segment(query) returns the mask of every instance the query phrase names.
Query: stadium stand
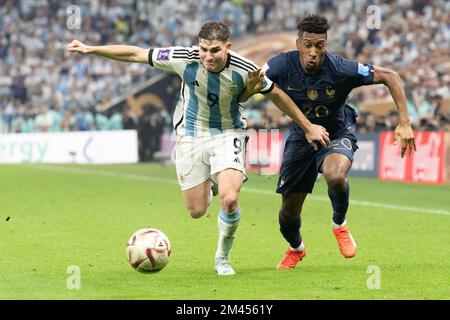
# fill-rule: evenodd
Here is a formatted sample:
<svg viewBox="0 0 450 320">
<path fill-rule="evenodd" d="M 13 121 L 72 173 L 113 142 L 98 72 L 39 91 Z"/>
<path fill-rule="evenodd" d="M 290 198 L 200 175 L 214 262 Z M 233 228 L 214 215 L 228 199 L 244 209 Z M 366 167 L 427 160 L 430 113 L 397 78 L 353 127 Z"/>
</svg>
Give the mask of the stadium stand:
<svg viewBox="0 0 450 320">
<path fill-rule="evenodd" d="M 450 130 L 449 112 L 450 108 L 450 2 L 443 0 L 434 1 L 420 0 L 398 0 L 377 4 L 381 11 L 381 30 L 367 28 L 367 2 L 354 0 L 334 1 L 329 0 L 313 1 L 234 0 L 226 1 L 187 0 L 180 3 L 174 0 L 155 1 L 122 0 L 100 1 L 77 1 L 81 14 L 78 27 L 71 29 L 67 22 L 73 13 L 70 9 L 71 1 L 42 0 L 34 1 L 0 0 L 0 132 L 7 133 L 79 130 L 109 130 L 139 127 L 139 118 L 129 110 L 109 112 L 105 109 L 115 99 L 128 95 L 132 89 L 158 74 L 156 70 L 135 64 L 126 64 L 88 56 L 72 55 L 65 51 L 65 45 L 75 38 L 92 45 L 124 43 L 147 47 L 196 44 L 198 28 L 204 20 L 223 20 L 230 24 L 236 51 L 244 53 L 256 41 L 262 45 L 259 57 L 255 51 L 255 60 L 262 64 L 265 58 L 282 50 L 291 49 L 294 42 L 297 17 L 314 12 L 321 12 L 327 15 L 332 27 L 329 50 L 353 59 L 391 68 L 399 72 L 405 83 L 409 110 L 415 129 Z M 386 89 L 380 85 L 356 89 L 348 102 L 360 110 L 359 128 L 362 132 L 391 128 L 395 119 L 395 107 Z M 250 127 L 288 127 L 289 120 L 261 97 L 256 97 L 246 105 Z M 170 124 L 166 111 L 155 108 L 156 115 L 146 125 L 150 126 L 161 117 Z"/>
</svg>

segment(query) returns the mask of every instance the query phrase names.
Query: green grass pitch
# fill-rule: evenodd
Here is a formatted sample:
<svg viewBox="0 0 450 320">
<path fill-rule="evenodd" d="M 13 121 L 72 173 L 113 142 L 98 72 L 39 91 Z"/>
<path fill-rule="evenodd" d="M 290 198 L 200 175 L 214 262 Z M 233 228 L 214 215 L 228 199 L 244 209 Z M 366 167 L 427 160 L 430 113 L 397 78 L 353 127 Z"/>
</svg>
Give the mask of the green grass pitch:
<svg viewBox="0 0 450 320">
<path fill-rule="evenodd" d="M 219 277 L 214 273 L 213 262 L 217 239 L 217 214 L 219 206 L 217 197 L 205 216 L 197 220 L 191 219 L 185 210 L 173 167 L 154 164 L 88 166 L 74 165 L 0 165 L 0 299 L 166 299 L 171 300 L 218 299 L 450 299 L 450 186 L 416 185 L 354 178 L 350 178 L 351 202 L 348 214 L 348 222 L 358 246 L 356 258 L 346 260 L 341 255 L 331 229 L 331 209 L 323 179 L 317 182 L 314 192 L 306 201 L 303 210 L 303 236 L 307 249 L 307 256 L 296 269 L 284 271 L 275 269 L 287 246 L 278 229 L 278 211 L 281 198 L 274 193 L 277 178 L 251 175 L 241 194 L 242 219 L 232 253 L 232 259 L 237 275 L 232 277 Z M 143 274 L 133 270 L 127 262 L 125 252 L 126 242 L 132 233 L 143 227 L 153 227 L 163 230 L 172 242 L 173 255 L 167 267 L 157 274 Z M 67 284 L 74 275 L 71 265 L 79 268 L 80 289 L 69 289 Z"/>
</svg>

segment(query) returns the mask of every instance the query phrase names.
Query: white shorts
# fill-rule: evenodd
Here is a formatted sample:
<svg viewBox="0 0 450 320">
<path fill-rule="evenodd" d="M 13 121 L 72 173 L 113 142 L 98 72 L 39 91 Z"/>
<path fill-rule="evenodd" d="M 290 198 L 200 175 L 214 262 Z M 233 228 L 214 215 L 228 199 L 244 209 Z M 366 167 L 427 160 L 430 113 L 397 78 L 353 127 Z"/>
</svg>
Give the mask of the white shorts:
<svg viewBox="0 0 450 320">
<path fill-rule="evenodd" d="M 246 178 L 245 164 L 246 152 L 246 134 L 242 132 L 231 132 L 207 137 L 178 136 L 175 148 L 175 159 L 178 181 L 183 191 L 190 189 L 200 184 L 209 179 L 215 179 L 216 174 L 226 169 L 233 168 L 243 173 L 243 179 Z"/>
</svg>

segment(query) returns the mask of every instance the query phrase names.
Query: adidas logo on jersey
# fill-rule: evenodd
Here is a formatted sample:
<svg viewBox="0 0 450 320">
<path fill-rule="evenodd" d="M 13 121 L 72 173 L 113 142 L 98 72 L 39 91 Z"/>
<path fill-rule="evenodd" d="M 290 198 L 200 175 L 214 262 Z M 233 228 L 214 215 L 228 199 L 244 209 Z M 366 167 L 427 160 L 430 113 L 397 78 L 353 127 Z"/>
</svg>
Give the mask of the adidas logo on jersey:
<svg viewBox="0 0 450 320">
<path fill-rule="evenodd" d="M 239 159 L 240 158 L 235 158 L 234 161 L 235 162 L 240 164 L 241 163 Z"/>
</svg>

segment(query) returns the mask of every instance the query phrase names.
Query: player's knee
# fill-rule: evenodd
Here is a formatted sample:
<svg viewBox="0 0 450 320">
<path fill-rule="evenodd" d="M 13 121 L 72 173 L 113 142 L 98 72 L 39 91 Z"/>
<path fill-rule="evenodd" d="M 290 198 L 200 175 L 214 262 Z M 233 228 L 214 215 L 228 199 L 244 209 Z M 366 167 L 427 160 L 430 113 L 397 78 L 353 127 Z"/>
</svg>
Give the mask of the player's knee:
<svg viewBox="0 0 450 320">
<path fill-rule="evenodd" d="M 192 206 L 188 208 L 190 214 L 193 219 L 197 219 L 202 217 L 205 213 L 207 209 L 207 207 L 201 206 Z"/>
<path fill-rule="evenodd" d="M 338 172 L 331 172 L 329 173 L 324 173 L 324 177 L 327 182 L 328 186 L 334 188 L 345 188 L 346 182 L 346 174 L 345 174 Z"/>
<path fill-rule="evenodd" d="M 279 212 L 280 215 L 284 221 L 290 221 L 295 219 L 299 217 L 301 212 L 301 209 L 297 208 L 298 207 L 294 208 L 290 206 L 283 204 Z"/>
<path fill-rule="evenodd" d="M 234 191 L 229 191 L 220 195 L 221 202 L 221 206 L 225 211 L 230 212 L 234 212 L 235 210 L 238 206 L 238 193 Z"/>
<path fill-rule="evenodd" d="M 194 211 L 190 211 L 191 218 L 196 219 L 198 219 L 202 217 L 205 213 L 205 211 L 203 210 L 192 210 Z"/>
</svg>

